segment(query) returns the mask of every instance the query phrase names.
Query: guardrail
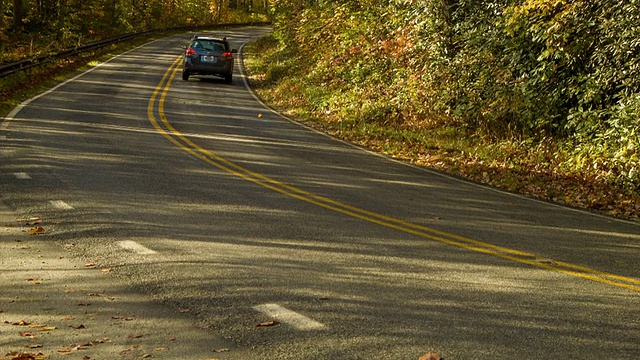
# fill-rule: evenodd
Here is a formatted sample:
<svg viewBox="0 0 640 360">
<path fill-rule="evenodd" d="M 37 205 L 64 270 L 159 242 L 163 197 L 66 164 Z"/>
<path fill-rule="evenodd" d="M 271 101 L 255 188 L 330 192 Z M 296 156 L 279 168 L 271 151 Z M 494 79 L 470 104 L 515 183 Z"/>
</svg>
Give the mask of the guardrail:
<svg viewBox="0 0 640 360">
<path fill-rule="evenodd" d="M 193 31 L 209 29 L 215 29 L 256 25 L 270 25 L 270 23 L 243 23 L 239 24 L 220 24 L 191 27 L 180 27 L 163 29 L 149 30 L 141 32 L 127 34 L 112 38 L 80 46 L 75 48 L 64 50 L 55 54 L 38 56 L 9 63 L 0 64 L 0 78 L 2 78 L 16 73 L 22 71 L 42 65 L 50 61 L 77 55 L 81 53 L 98 49 L 121 42 L 130 40 L 137 37 L 159 32 L 176 31 Z"/>
</svg>

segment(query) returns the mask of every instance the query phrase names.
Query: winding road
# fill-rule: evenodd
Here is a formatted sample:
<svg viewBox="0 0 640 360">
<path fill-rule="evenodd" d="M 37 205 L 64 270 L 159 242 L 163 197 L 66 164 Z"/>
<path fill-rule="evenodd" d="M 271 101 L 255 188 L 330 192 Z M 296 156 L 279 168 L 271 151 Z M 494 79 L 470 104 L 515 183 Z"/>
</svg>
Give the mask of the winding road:
<svg viewBox="0 0 640 360">
<path fill-rule="evenodd" d="M 217 357 L 224 359 L 249 353 L 252 359 L 414 359 L 432 350 L 452 359 L 640 359 L 640 225 L 510 194 L 389 159 L 331 138 L 288 119 L 267 108 L 249 89 L 238 57 L 233 84 L 225 84 L 223 79 L 192 76 L 188 82 L 179 79 L 182 49 L 190 34 L 157 40 L 116 57 L 21 105 L 0 124 L 2 147 L 0 170 L 4 201 L 15 208 L 54 220 L 53 238 L 61 244 L 74 240 L 76 255 L 114 269 L 115 281 L 167 305 L 191 310 L 188 315 L 214 325 L 209 331 L 235 345 L 230 351 Z M 236 49 L 270 30 L 259 26 L 223 31 Z"/>
</svg>

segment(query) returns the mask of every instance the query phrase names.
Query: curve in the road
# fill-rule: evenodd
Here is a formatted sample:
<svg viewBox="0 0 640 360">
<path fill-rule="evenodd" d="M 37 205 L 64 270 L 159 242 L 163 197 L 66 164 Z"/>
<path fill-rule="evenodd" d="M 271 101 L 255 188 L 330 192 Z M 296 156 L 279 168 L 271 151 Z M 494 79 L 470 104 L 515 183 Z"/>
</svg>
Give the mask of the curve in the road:
<svg viewBox="0 0 640 360">
<path fill-rule="evenodd" d="M 181 133 L 172 126 L 164 111 L 164 105 L 167 94 L 174 79 L 180 69 L 182 57 L 178 57 L 167 70 L 149 100 L 147 109 L 148 119 L 156 130 L 176 146 L 199 159 L 222 170 L 246 180 L 280 193 L 336 212 L 435 241 L 455 246 L 476 252 L 490 255 L 527 265 L 635 291 L 640 293 L 640 279 L 633 278 L 604 272 L 578 265 L 549 259 L 541 259 L 536 255 L 452 234 L 390 217 L 362 209 L 311 193 L 289 185 L 242 167 L 200 146 Z"/>
</svg>

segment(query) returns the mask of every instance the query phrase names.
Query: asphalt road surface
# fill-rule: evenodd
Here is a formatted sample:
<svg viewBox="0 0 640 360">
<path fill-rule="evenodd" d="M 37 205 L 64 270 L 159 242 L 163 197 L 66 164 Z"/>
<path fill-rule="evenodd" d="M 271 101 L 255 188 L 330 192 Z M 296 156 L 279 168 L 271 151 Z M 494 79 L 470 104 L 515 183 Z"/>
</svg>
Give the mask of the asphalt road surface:
<svg viewBox="0 0 640 360">
<path fill-rule="evenodd" d="M 38 215 L 53 224 L 46 235 L 61 246 L 73 241 L 75 256 L 108 268 L 132 292 L 157 300 L 158 304 L 181 309 L 197 323 L 211 324 L 207 331 L 231 344 L 230 351 L 211 357 L 265 359 L 415 359 L 431 350 L 451 359 L 640 359 L 640 225 L 516 196 L 394 161 L 330 138 L 268 110 L 247 88 L 238 56 L 233 84 L 225 84 L 223 79 L 194 76 L 183 82 L 179 70 L 181 50 L 190 34 L 155 41 L 110 60 L 20 106 L 0 125 L 2 200 L 18 213 Z M 265 28 L 240 28 L 224 32 L 235 48 L 269 30 Z"/>
</svg>

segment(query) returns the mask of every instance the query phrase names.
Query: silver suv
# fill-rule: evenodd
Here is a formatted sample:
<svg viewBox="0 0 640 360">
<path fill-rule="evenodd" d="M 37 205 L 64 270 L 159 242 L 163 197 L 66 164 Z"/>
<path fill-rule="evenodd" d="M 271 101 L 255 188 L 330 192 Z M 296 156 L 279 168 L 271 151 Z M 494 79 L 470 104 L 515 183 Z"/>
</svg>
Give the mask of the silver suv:
<svg viewBox="0 0 640 360">
<path fill-rule="evenodd" d="M 238 51 L 235 49 L 231 49 L 229 44 L 225 38 L 220 38 L 200 36 L 196 36 L 191 39 L 190 45 L 186 48 L 182 73 L 182 79 L 187 81 L 191 75 L 213 75 L 223 77 L 227 83 L 231 84 L 234 62 L 234 55 Z"/>
</svg>

